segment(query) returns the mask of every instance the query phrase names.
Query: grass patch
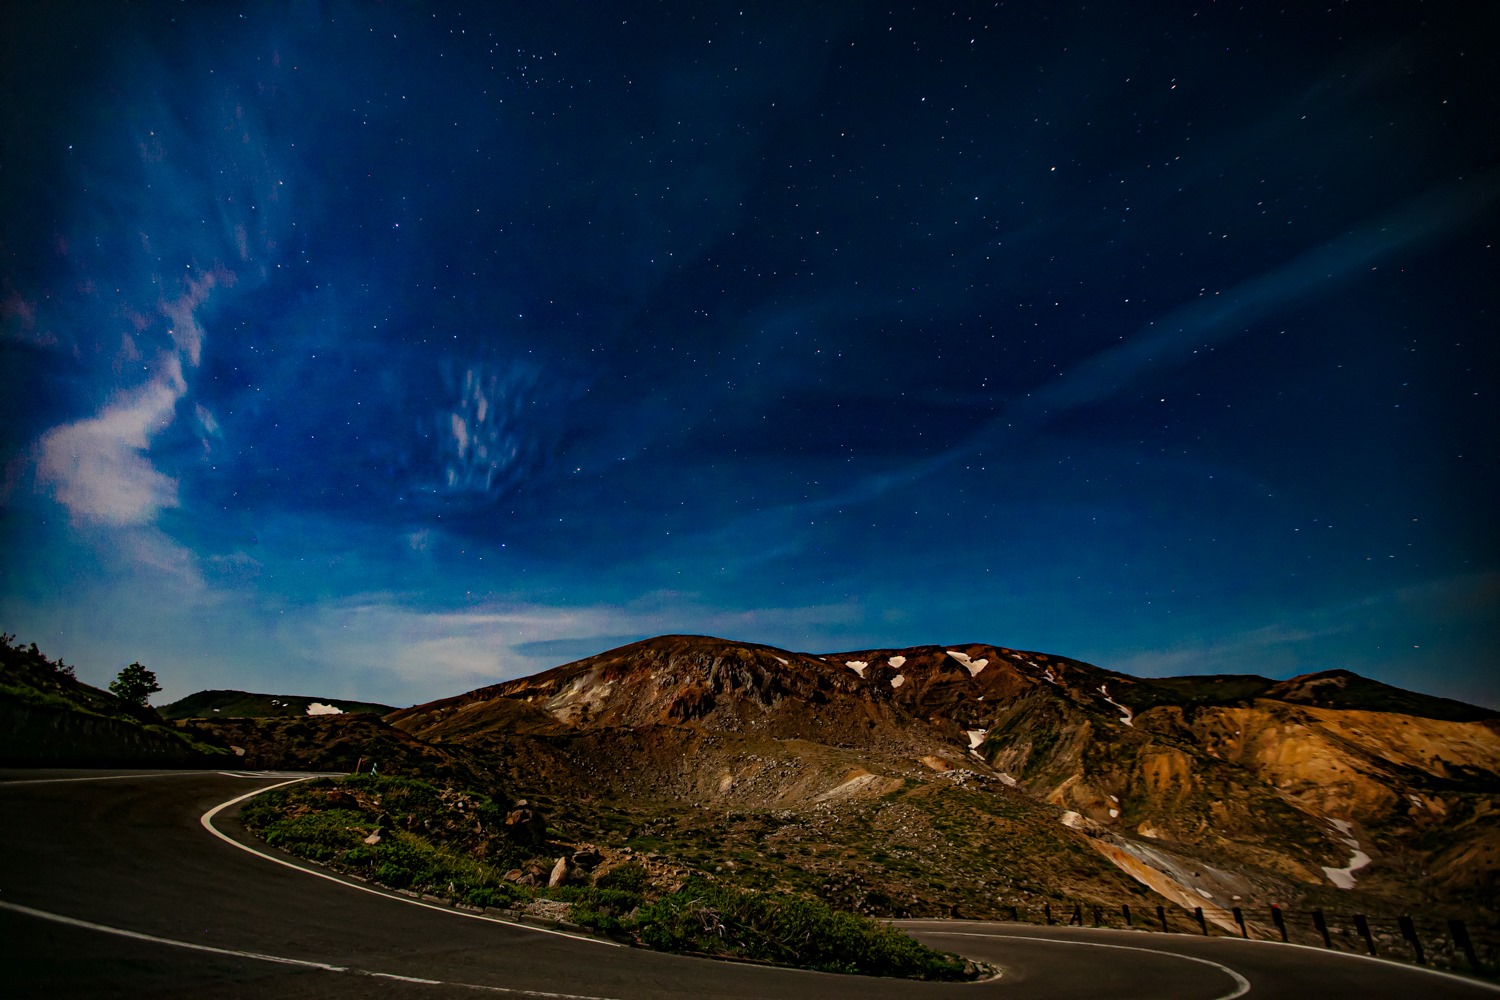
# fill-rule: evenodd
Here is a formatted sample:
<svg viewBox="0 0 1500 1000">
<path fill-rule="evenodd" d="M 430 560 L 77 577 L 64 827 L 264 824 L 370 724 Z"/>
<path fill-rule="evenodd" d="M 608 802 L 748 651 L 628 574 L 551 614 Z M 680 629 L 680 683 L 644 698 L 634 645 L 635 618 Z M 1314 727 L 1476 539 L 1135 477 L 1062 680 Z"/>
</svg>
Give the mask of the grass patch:
<svg viewBox="0 0 1500 1000">
<path fill-rule="evenodd" d="M 641 911 L 637 921 L 643 941 L 660 950 L 697 952 L 791 965 L 819 971 L 932 980 L 961 980 L 971 977 L 962 958 L 929 949 L 898 930 L 856 914 L 835 910 L 819 901 L 795 897 L 773 897 L 745 892 L 693 878 L 679 891 L 660 898 Z"/>
<path fill-rule="evenodd" d="M 567 904 L 570 921 L 614 936 L 631 938 L 663 951 L 699 953 L 832 972 L 931 980 L 972 980 L 977 970 L 956 956 L 931 950 L 900 931 L 864 916 L 836 910 L 821 901 L 783 893 L 760 893 L 697 875 L 672 892 L 653 891 L 650 873 L 639 861 L 620 864 L 587 883 L 529 887 L 508 881 L 496 857 L 535 869 L 551 862 L 503 842 L 505 811 L 491 798 L 406 777 L 318 779 L 264 793 L 247 802 L 240 813 L 245 825 L 272 846 L 393 888 L 431 892 L 468 905 L 518 908 L 539 899 Z"/>
</svg>

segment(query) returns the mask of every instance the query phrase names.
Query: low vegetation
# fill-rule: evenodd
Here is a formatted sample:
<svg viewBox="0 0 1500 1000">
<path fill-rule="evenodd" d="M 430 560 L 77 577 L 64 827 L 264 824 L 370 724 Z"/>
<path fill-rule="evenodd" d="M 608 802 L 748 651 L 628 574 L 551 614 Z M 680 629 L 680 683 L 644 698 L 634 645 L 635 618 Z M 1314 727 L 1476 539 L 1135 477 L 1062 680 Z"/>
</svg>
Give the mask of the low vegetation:
<svg viewBox="0 0 1500 1000">
<path fill-rule="evenodd" d="M 566 881 L 549 887 L 536 873 L 549 873 L 564 845 L 535 839 L 535 816 L 528 825 L 524 803 L 506 803 L 481 793 L 440 786 L 412 777 L 355 776 L 341 779 L 315 779 L 253 798 L 240 813 L 245 824 L 272 846 L 391 888 L 437 895 L 462 905 L 548 912 L 578 925 L 665 951 L 697 953 L 832 972 L 938 980 L 973 979 L 979 970 L 953 955 L 933 951 L 887 925 L 799 895 L 758 893 L 697 874 L 664 873 L 643 859 L 618 859 L 589 870 L 569 865 Z"/>
</svg>

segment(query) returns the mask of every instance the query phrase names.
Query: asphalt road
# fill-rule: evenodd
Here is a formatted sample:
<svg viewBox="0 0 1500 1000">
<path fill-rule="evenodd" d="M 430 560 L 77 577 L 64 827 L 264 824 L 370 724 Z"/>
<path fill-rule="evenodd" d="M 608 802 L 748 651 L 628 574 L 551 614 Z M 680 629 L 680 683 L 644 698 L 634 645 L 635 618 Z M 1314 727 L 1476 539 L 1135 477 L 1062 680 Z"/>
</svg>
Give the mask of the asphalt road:
<svg viewBox="0 0 1500 1000">
<path fill-rule="evenodd" d="M 1002 966 L 1002 978 L 982 984 L 934 985 L 763 968 L 666 955 L 495 922 L 283 865 L 219 839 L 201 822 L 204 814 L 231 799 L 286 780 L 286 776 L 175 772 L 8 772 L 0 772 L 0 993 L 7 997 L 407 997 L 538 996 L 656 1000 L 662 998 L 952 997 L 1219 1000 L 1234 997 L 1498 997 L 1497 987 L 1386 962 L 1271 944 L 1120 931 L 951 922 L 912 922 L 907 925 L 921 940 Z M 227 837 L 265 851 L 238 826 L 233 805 L 217 813 L 212 824 Z"/>
</svg>

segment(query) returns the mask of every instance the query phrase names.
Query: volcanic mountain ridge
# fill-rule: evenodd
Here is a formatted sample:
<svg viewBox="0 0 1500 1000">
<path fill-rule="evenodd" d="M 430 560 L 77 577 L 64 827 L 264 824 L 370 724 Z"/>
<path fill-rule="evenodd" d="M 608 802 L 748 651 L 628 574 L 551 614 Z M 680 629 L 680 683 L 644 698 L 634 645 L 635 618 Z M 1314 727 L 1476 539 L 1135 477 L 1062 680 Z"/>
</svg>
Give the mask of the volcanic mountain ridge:
<svg viewBox="0 0 1500 1000">
<path fill-rule="evenodd" d="M 583 832 L 689 850 L 688 860 L 728 868 L 748 884 L 810 888 L 876 912 L 925 912 L 951 897 L 976 914 L 1062 892 L 1110 903 L 1150 896 L 1205 909 L 1222 921 L 1239 901 L 1335 900 L 1352 892 L 1389 907 L 1426 904 L 1492 911 L 1500 861 L 1500 837 L 1494 822 L 1500 780 L 1500 721 L 1493 712 L 1333 671 L 1278 682 L 1255 676 L 1140 679 L 1058 656 L 978 643 L 814 655 L 699 636 L 664 636 L 612 650 L 540 673 L 390 714 L 386 723 L 497 768 L 518 793 L 547 800 Z"/>
</svg>

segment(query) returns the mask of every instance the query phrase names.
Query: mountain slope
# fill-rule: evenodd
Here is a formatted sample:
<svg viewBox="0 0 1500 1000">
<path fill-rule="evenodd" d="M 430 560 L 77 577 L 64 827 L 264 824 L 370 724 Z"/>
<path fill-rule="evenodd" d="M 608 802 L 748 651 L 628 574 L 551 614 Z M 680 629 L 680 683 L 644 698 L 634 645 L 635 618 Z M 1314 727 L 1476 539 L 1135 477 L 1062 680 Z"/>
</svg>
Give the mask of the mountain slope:
<svg viewBox="0 0 1500 1000">
<path fill-rule="evenodd" d="M 165 719 L 216 718 L 278 718 L 303 716 L 369 713 L 383 715 L 393 711 L 393 706 L 349 700 L 252 693 L 235 690 L 212 689 L 198 692 L 163 706 L 158 711 Z"/>
<path fill-rule="evenodd" d="M 13 635 L 0 636 L 0 764 L 25 766 L 166 767 L 222 766 L 234 757 L 228 749 L 210 740 L 174 730 L 150 707 L 138 706 L 75 679 L 70 668 L 43 655 L 34 644 L 24 648 L 13 643 Z"/>
<path fill-rule="evenodd" d="M 711 861 L 710 841 L 723 836 L 754 838 L 766 851 L 736 861 L 746 881 L 793 885 L 809 872 L 825 894 L 849 877 L 858 883 L 856 904 L 882 912 L 930 912 L 952 898 L 976 912 L 1037 895 L 1080 894 L 1114 904 L 1152 890 L 1182 905 L 1228 906 L 1251 896 L 1283 901 L 1354 889 L 1397 902 L 1427 897 L 1493 906 L 1496 865 L 1492 822 L 1500 764 L 1500 727 L 1493 713 L 1334 672 L 1279 682 L 1251 676 L 1154 680 L 1131 677 L 1068 658 L 983 644 L 867 650 L 817 656 L 705 637 L 664 635 L 536 674 L 390 714 L 388 722 L 417 736 L 494 761 L 528 796 L 549 796 L 558 815 L 588 830 L 693 847 Z M 1349 871 L 1352 854 L 1374 859 Z"/>
</svg>

